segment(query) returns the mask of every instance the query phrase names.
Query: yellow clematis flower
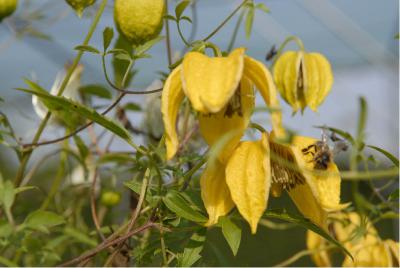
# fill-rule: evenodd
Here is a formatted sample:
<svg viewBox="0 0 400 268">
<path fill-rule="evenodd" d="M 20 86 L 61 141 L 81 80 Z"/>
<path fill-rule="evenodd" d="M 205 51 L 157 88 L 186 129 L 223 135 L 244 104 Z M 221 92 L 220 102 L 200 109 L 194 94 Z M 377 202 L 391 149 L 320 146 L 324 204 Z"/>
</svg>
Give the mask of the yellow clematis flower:
<svg viewBox="0 0 400 268">
<path fill-rule="evenodd" d="M 176 128 L 179 109 L 185 95 L 198 113 L 201 134 L 211 147 L 228 133 L 232 134 L 215 160 L 209 161 L 200 181 L 202 198 L 209 217 L 208 226 L 217 223 L 220 216 L 224 216 L 235 206 L 250 225 L 252 232 L 256 232 L 258 222 L 266 208 L 270 190 L 274 196 L 278 196 L 283 189 L 287 190 L 301 212 L 320 226 L 325 227 L 327 211 L 344 208 L 340 203 L 340 177 L 336 166 L 330 158 L 326 165 L 326 170 L 315 170 L 312 154 L 304 154 L 303 150 L 317 143 L 315 139 L 304 137 L 296 137 L 291 145 L 279 144 L 276 140 L 285 136 L 281 121 L 281 114 L 275 87 L 270 73 L 262 63 L 245 55 L 245 48 L 238 48 L 226 57 L 209 57 L 197 52 L 191 52 L 186 55 L 181 65 L 174 69 L 166 80 L 162 94 L 162 112 L 166 138 L 167 159 L 172 159 L 180 145 Z M 263 133 L 260 141 L 240 141 L 249 123 L 254 103 L 253 84 L 257 87 L 266 103 L 272 109 L 271 118 L 273 134 Z"/>
<path fill-rule="evenodd" d="M 257 87 L 268 106 L 277 110 L 271 114 L 273 128 L 278 135 L 284 135 L 284 131 L 281 125 L 281 115 L 279 111 L 279 103 L 276 96 L 276 91 L 271 74 L 265 66 L 260 62 L 245 55 L 245 48 L 237 48 L 226 57 L 209 57 L 198 52 L 190 52 L 185 55 L 182 63 L 172 71 L 165 83 L 162 95 L 162 112 L 166 138 L 167 159 L 171 159 L 176 154 L 179 144 L 178 135 L 176 129 L 177 115 L 184 96 L 188 98 L 192 106 L 199 114 L 200 131 L 207 143 L 211 146 L 224 135 L 232 132 L 232 136 L 226 144 L 219 157 L 221 162 L 226 162 L 230 154 L 239 142 L 250 121 L 250 116 L 254 106 L 254 98 L 253 85 Z"/>
<path fill-rule="evenodd" d="M 341 212 L 339 213 L 333 213 L 329 218 L 329 222 L 333 233 L 340 242 L 347 248 L 354 258 L 354 263 L 349 256 L 346 256 L 342 264 L 343 267 L 377 267 L 388 267 L 399 266 L 399 252 L 400 248 L 399 243 L 392 240 L 382 240 L 377 231 L 372 224 L 367 218 L 363 218 L 355 212 L 346 213 Z M 330 256 L 330 252 L 327 248 L 330 244 L 323 238 L 311 231 L 307 231 L 307 247 L 311 250 L 321 250 L 310 256 L 316 265 L 321 267 L 332 266 L 332 260 Z"/>
<path fill-rule="evenodd" d="M 203 202 L 209 216 L 208 226 L 217 223 L 219 217 L 227 214 L 235 205 L 239 212 L 249 224 L 253 234 L 257 229 L 257 225 L 267 206 L 270 190 L 273 196 L 279 196 L 283 189 L 287 190 L 290 196 L 302 214 L 323 228 L 327 229 L 327 212 L 343 209 L 348 204 L 340 204 L 340 178 L 337 167 L 332 161 L 328 161 L 326 170 L 315 170 L 311 155 L 303 153 L 303 149 L 315 144 L 318 140 L 307 137 L 296 136 L 290 145 L 277 143 L 274 139 L 274 134 L 263 133 L 261 139 L 257 141 L 241 141 L 224 165 L 218 160 L 214 163 L 208 163 L 205 171 L 202 175 L 200 183 Z"/>
<path fill-rule="evenodd" d="M 318 106 L 322 103 L 331 89 L 333 82 L 333 75 L 329 61 L 322 55 L 318 53 L 309 53 L 302 51 L 289 51 L 282 54 L 277 60 L 274 66 L 274 80 L 281 95 L 288 104 L 291 105 L 294 113 L 298 111 L 298 109 L 304 110 L 306 106 L 310 107 L 313 111 L 317 111 Z"/>
</svg>

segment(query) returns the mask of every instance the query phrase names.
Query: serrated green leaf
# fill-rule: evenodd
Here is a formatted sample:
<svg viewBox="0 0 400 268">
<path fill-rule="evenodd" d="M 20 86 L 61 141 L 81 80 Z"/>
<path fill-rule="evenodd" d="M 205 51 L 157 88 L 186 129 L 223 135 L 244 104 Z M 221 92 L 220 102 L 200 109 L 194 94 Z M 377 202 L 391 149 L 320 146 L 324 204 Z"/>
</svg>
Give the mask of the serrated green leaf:
<svg viewBox="0 0 400 268">
<path fill-rule="evenodd" d="M 85 118 L 93 121 L 107 129 L 126 141 L 130 144 L 132 144 L 131 138 L 129 132 L 118 123 L 98 113 L 94 110 L 83 105 L 77 102 L 61 97 L 54 96 L 47 93 L 41 92 L 25 89 L 17 89 L 25 92 L 36 95 L 41 98 L 47 101 L 51 104 L 51 107 L 46 104 L 47 108 L 56 110 L 62 110 L 70 112 L 68 113 L 74 112 Z"/>
<path fill-rule="evenodd" d="M 138 104 L 131 102 L 127 103 L 123 106 L 124 111 L 125 110 L 132 111 L 141 111 L 142 109 Z"/>
<path fill-rule="evenodd" d="M 264 3 L 260 3 L 256 5 L 255 8 L 263 11 L 266 13 L 270 13 L 270 9 L 267 7 L 266 7 Z"/>
<path fill-rule="evenodd" d="M 88 84 L 90 85 L 81 86 L 79 89 L 80 92 L 85 95 L 91 95 L 99 97 L 99 98 L 110 99 L 112 98 L 112 95 L 110 91 L 105 87 L 101 85 L 95 84 Z"/>
<path fill-rule="evenodd" d="M 91 46 L 87 45 L 79 45 L 74 48 L 75 50 L 87 52 L 96 54 L 100 54 L 100 51 L 97 49 Z"/>
<path fill-rule="evenodd" d="M 296 224 L 302 227 L 312 231 L 318 234 L 327 240 L 335 245 L 343 251 L 349 256 L 353 259 L 353 257 L 349 251 L 339 242 L 335 239 L 330 236 L 327 232 L 317 225 L 312 222 L 308 219 L 303 217 L 303 216 L 290 213 L 289 213 L 282 209 L 275 209 L 273 210 L 267 210 L 264 214 L 265 217 L 269 218 L 273 218 Z"/>
<path fill-rule="evenodd" d="M 245 28 L 246 38 L 249 39 L 251 35 L 253 25 L 254 17 L 254 9 L 252 8 L 248 10 L 245 21 Z"/>
<path fill-rule="evenodd" d="M 236 256 L 241 242 L 241 235 L 242 233 L 240 228 L 227 217 L 219 217 L 219 222 L 221 225 L 223 235 L 231 249 L 234 256 Z"/>
<path fill-rule="evenodd" d="M 387 157 L 396 167 L 399 167 L 399 159 L 387 151 L 381 148 L 375 146 L 369 145 L 367 145 L 367 147 L 371 148 L 381 153 Z"/>
<path fill-rule="evenodd" d="M 179 254 L 178 257 L 177 267 L 190 267 L 194 265 L 201 257 L 200 253 L 203 250 L 204 244 L 206 237 L 206 230 L 207 229 L 203 228 L 192 235 L 188 243 L 185 247 L 183 254 Z"/>
<path fill-rule="evenodd" d="M 175 15 L 178 20 L 179 20 L 181 16 L 184 11 L 188 6 L 190 4 L 190 0 L 184 0 L 182 1 L 176 6 L 175 11 Z"/>
<path fill-rule="evenodd" d="M 47 233 L 49 228 L 65 223 L 65 221 L 63 217 L 53 212 L 40 210 L 36 210 L 28 215 L 25 220 L 23 224 L 26 227 Z"/>
<path fill-rule="evenodd" d="M 103 32 L 103 44 L 104 50 L 105 52 L 108 48 L 113 38 L 114 34 L 113 28 L 109 27 L 106 27 Z"/>
<path fill-rule="evenodd" d="M 164 204 L 173 212 L 177 214 L 177 215 L 186 219 L 192 221 L 199 223 L 205 223 L 207 220 L 207 218 L 199 212 L 193 209 L 183 196 L 178 192 L 171 189 L 163 199 Z"/>
</svg>

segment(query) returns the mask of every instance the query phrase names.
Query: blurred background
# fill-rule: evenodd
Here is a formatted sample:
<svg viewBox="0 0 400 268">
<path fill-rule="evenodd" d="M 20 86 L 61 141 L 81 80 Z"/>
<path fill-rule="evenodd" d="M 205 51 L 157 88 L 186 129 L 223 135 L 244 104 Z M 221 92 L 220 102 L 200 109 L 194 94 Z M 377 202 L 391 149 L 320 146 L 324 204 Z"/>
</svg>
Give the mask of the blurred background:
<svg viewBox="0 0 400 268">
<path fill-rule="evenodd" d="M 249 39 L 245 38 L 244 27 L 240 28 L 235 46 L 245 46 L 249 55 L 266 63 L 264 57 L 273 45 L 279 46 L 288 35 L 297 35 L 304 43 L 306 50 L 324 54 L 332 64 L 335 81 L 331 92 L 316 114 L 307 109 L 302 117 L 299 113 L 292 117 L 290 106 L 283 104 L 285 125 L 303 135 L 319 138 L 322 132 L 312 126 L 325 124 L 355 133 L 359 107 L 358 97 L 364 96 L 368 102 L 367 143 L 378 146 L 399 157 L 399 83 L 398 74 L 399 40 L 395 38 L 399 31 L 399 0 L 379 0 L 273 0 L 261 1 L 255 0 L 256 4 L 262 2 L 271 10 L 270 14 L 256 12 L 252 35 Z M 30 142 L 40 121 L 33 111 L 31 97 L 12 88 L 25 87 L 23 78 L 35 79 L 49 91 L 57 73 L 77 54 L 73 49 L 82 42 L 90 23 L 95 7 L 89 8 L 81 20 L 62 0 L 21 0 L 18 10 L 11 18 L 0 24 L 0 95 L 5 101 L 0 103 L 0 110 L 8 116 L 19 137 L 25 142 Z M 237 257 L 233 258 L 228 248 L 220 238 L 220 233 L 210 234 L 210 245 L 204 254 L 212 256 L 211 247 L 223 249 L 214 265 L 273 265 L 304 248 L 304 230 L 298 228 L 282 231 L 274 231 L 264 228 L 255 236 L 246 235 Z M 206 36 L 242 1 L 224 0 L 197 0 L 196 16 L 198 20 L 197 39 Z M 136 66 L 139 71 L 131 87 L 144 90 L 156 79 L 160 78 L 159 72 L 169 72 L 165 46 L 162 41 L 149 51 L 153 58 L 141 60 Z M 86 53 L 80 62 L 84 65 L 82 84 L 106 84 L 101 68 L 100 57 Z M 13 176 L 18 162 L 14 152 L 0 145 L 0 169 L 4 177 Z M 94 47 L 102 49 L 102 30 L 107 26 L 114 26 L 111 0 L 90 43 Z M 211 41 L 226 50 L 237 19 L 236 15 Z M 176 31 L 174 24 L 170 23 L 173 51 L 176 59 L 184 46 Z M 53 127 L 48 127 L 41 139 L 50 139 L 63 135 L 63 130 Z M 386 236 L 397 232 L 397 223 L 388 222 L 381 227 Z M 36 150 L 31 162 L 50 150 L 52 145 Z M 268 127 L 266 114 L 256 114 L 255 121 Z M 140 113 L 129 113 L 132 122 L 139 124 L 141 120 Z M 130 96 L 123 100 L 143 103 L 143 96 Z M 116 140 L 113 145 L 116 150 L 126 147 L 126 143 Z M 295 265 L 312 265 L 307 258 L 303 258 Z M 182 29 L 187 36 L 190 32 L 190 25 Z M 21 35 L 18 29 L 28 29 L 28 34 Z M 170 0 L 170 11 L 175 6 L 175 2 Z M 35 20 L 26 20 L 28 12 Z M 187 9 L 187 15 L 192 17 L 191 10 Z M 291 45 L 287 48 L 298 49 Z M 106 103 L 99 100 L 99 104 Z"/>
</svg>

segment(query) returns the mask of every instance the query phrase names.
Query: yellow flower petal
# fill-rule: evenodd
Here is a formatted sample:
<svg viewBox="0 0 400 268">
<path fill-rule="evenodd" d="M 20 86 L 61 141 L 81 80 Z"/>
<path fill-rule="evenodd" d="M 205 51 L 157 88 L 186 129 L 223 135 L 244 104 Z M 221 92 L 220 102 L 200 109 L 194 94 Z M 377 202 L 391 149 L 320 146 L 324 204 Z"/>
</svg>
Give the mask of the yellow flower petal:
<svg viewBox="0 0 400 268">
<path fill-rule="evenodd" d="M 327 212 L 322 209 L 319 203 L 315 197 L 309 185 L 304 184 L 302 185 L 298 185 L 289 191 L 289 195 L 294 202 L 296 206 L 299 210 L 305 217 L 309 219 L 322 228 L 327 229 L 327 225 L 326 221 L 327 217 Z"/>
<path fill-rule="evenodd" d="M 182 65 L 182 77 L 183 89 L 195 110 L 205 113 L 209 112 L 214 113 L 219 112 L 227 103 L 234 93 L 237 88 L 243 72 L 243 59 L 245 48 L 237 48 L 227 57 L 209 57 L 198 52 L 188 52 L 184 58 Z"/>
<path fill-rule="evenodd" d="M 393 266 L 398 267 L 399 267 L 400 261 L 399 253 L 400 251 L 400 246 L 399 242 L 396 242 L 390 239 L 386 240 L 385 239 L 384 243 L 389 249 L 391 253 L 392 256 Z"/>
<path fill-rule="evenodd" d="M 179 145 L 178 137 L 176 129 L 176 125 L 177 117 L 179 111 L 180 105 L 183 99 L 184 95 L 181 84 L 180 75 L 181 67 L 179 66 L 173 70 L 166 81 L 162 92 L 161 109 L 164 125 L 166 137 L 166 141 L 167 159 L 171 159 L 175 155 Z"/>
<path fill-rule="evenodd" d="M 307 232 L 307 248 L 310 250 L 316 250 L 320 249 L 318 252 L 311 254 L 311 258 L 315 264 L 319 267 L 330 267 L 332 266 L 329 254 L 327 250 L 322 249 L 329 245 L 328 244 L 326 240 L 324 238 L 317 234 L 309 230 Z"/>
<path fill-rule="evenodd" d="M 209 163 L 203 173 L 200 180 L 201 192 L 202 199 L 205 207 L 209 216 L 209 220 L 206 225 L 212 225 L 217 223 L 219 217 L 227 214 L 235 206 L 231 198 L 229 190 L 225 180 L 225 166 L 217 160 L 213 163 Z"/>
<path fill-rule="evenodd" d="M 249 80 L 245 78 L 243 78 L 240 84 L 240 88 L 235 93 L 233 97 L 226 107 L 218 113 L 212 114 L 199 114 L 199 119 L 200 131 L 207 143 L 211 146 L 230 133 L 233 135 L 220 152 L 219 159 L 224 163 L 225 163 L 239 142 L 245 131 L 250 121 L 250 117 L 254 107 L 254 95 L 253 88 Z"/>
<path fill-rule="evenodd" d="M 354 259 L 354 261 L 348 256 L 346 256 L 342 264 L 343 267 L 392 267 L 392 262 L 389 250 L 385 247 L 384 243 L 380 242 L 376 242 L 374 243 L 361 243 L 349 249 Z"/>
<path fill-rule="evenodd" d="M 268 138 L 267 134 L 263 134 L 261 141 L 249 141 L 241 142 L 229 160 L 225 170 L 226 176 L 226 181 L 230 190 L 232 198 L 240 213 L 250 225 L 252 233 L 256 232 L 258 223 L 264 212 L 267 206 L 267 202 L 271 183 L 271 174 Z"/>
<path fill-rule="evenodd" d="M 252 81 L 259 90 L 264 100 L 270 109 L 277 109 L 271 112 L 271 122 L 274 132 L 277 137 L 285 137 L 285 131 L 282 125 L 282 118 L 279 101 L 274 83 L 271 75 L 267 68 L 260 62 L 245 55 L 244 66 L 244 75 Z"/>
<path fill-rule="evenodd" d="M 308 55 L 313 58 L 317 66 L 319 80 L 318 91 L 316 98 L 310 98 L 313 100 L 307 100 L 307 93 L 306 98 L 307 104 L 312 110 L 316 111 L 318 106 L 320 106 L 330 91 L 332 87 L 333 81 L 333 75 L 329 61 L 322 55 L 318 53 L 309 53 Z"/>
<path fill-rule="evenodd" d="M 304 177 L 305 177 L 306 181 L 318 203 L 325 211 L 333 211 L 342 209 L 348 206 L 348 204 L 340 204 L 340 190 L 341 180 L 338 168 L 333 161 L 329 162 L 326 170 L 321 170 L 315 169 L 315 163 L 312 154 L 306 154 L 301 151 L 306 148 L 314 144 L 318 141 L 312 138 L 300 136 L 295 136 L 292 142 L 291 148 L 301 172 Z"/>
</svg>

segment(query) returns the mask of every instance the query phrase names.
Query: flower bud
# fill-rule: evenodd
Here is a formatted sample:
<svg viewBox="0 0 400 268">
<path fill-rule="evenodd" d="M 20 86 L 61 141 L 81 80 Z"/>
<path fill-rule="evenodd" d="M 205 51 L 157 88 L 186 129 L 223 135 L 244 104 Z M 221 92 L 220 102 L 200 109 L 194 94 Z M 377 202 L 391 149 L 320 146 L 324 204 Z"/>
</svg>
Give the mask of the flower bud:
<svg viewBox="0 0 400 268">
<path fill-rule="evenodd" d="M 159 35 L 163 25 L 163 17 L 165 13 L 165 0 L 115 0 L 114 17 L 116 25 L 121 34 L 131 43 L 137 46 L 153 39 Z"/>
<path fill-rule="evenodd" d="M 66 1 L 76 12 L 79 17 L 81 17 L 84 10 L 86 8 L 89 6 L 93 5 L 95 2 L 95 0 L 66 0 Z"/>
<path fill-rule="evenodd" d="M 296 113 L 300 108 L 303 112 L 307 106 L 315 112 L 324 100 L 331 89 L 333 82 L 333 76 L 330 64 L 324 56 L 318 53 L 309 53 L 302 51 L 289 51 L 282 54 L 275 63 L 274 70 L 274 79 L 280 93 L 284 100 L 293 107 L 293 112 Z"/>
<path fill-rule="evenodd" d="M 17 0 L 0 0 L 0 22 L 6 17 L 10 16 L 16 9 L 18 2 Z"/>
</svg>

